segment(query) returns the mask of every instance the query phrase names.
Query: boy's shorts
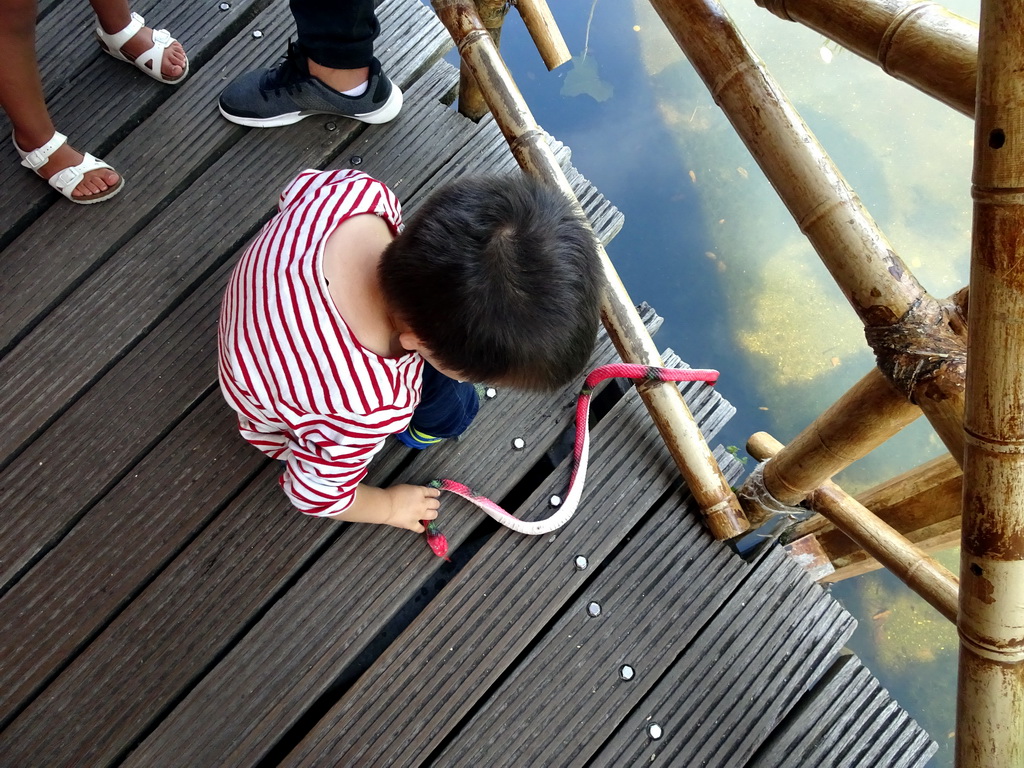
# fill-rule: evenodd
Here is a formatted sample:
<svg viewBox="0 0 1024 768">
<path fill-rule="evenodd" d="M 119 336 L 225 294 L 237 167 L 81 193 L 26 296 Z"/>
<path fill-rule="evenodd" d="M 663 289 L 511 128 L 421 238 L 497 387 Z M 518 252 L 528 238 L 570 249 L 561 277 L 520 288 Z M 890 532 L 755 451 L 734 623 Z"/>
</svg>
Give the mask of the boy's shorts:
<svg viewBox="0 0 1024 768">
<path fill-rule="evenodd" d="M 462 434 L 471 424 L 479 409 L 479 397 L 473 384 L 454 380 L 440 373 L 428 363 L 424 362 L 421 401 L 414 412 L 409 429 L 436 438 L 450 438 Z"/>
</svg>

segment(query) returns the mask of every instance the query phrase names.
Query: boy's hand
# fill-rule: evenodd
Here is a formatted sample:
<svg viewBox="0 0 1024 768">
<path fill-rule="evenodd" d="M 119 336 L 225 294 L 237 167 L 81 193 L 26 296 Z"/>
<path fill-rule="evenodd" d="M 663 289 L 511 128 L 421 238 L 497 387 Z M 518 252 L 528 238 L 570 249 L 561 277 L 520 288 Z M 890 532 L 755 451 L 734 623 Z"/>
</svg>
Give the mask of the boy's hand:
<svg viewBox="0 0 1024 768">
<path fill-rule="evenodd" d="M 440 489 L 404 484 L 385 488 L 391 509 L 383 523 L 396 527 L 410 530 L 416 533 L 423 533 L 425 529 L 421 521 L 435 520 L 438 516 Z"/>
</svg>

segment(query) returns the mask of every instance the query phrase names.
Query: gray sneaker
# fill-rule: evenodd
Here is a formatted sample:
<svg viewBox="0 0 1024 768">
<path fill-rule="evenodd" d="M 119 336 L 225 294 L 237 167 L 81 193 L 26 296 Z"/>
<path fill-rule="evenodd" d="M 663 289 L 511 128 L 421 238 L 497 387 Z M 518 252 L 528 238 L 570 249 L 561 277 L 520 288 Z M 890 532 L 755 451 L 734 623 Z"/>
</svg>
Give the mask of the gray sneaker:
<svg viewBox="0 0 1024 768">
<path fill-rule="evenodd" d="M 370 66 L 368 87 L 363 95 L 356 97 L 348 96 L 333 89 L 309 73 L 306 58 L 293 43 L 289 42 L 287 54 L 275 68 L 247 73 L 234 80 L 220 95 L 219 108 L 222 115 L 231 122 L 250 127 L 272 127 L 288 125 L 315 114 L 328 114 L 346 117 L 373 124 L 385 123 L 396 117 L 402 106 L 402 92 L 382 73 L 380 62 L 374 57 Z"/>
</svg>

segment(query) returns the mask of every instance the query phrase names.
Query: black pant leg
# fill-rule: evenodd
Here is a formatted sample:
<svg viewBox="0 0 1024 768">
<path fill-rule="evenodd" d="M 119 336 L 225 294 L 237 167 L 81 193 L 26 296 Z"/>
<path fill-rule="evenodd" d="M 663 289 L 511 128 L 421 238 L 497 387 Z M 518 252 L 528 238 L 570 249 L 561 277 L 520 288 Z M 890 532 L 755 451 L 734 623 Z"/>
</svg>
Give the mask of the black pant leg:
<svg viewBox="0 0 1024 768">
<path fill-rule="evenodd" d="M 290 8 L 296 23 L 298 43 L 302 51 L 317 64 L 334 69 L 355 69 L 368 66 L 373 56 L 373 43 L 380 31 L 373 0 L 290 0 Z"/>
</svg>

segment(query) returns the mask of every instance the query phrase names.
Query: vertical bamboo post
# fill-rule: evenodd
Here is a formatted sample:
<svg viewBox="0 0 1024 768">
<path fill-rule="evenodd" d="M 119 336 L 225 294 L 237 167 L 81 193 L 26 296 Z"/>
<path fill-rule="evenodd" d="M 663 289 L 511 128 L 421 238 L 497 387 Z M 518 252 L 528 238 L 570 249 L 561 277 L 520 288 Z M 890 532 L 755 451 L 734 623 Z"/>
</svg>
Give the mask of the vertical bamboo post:
<svg viewBox="0 0 1024 768">
<path fill-rule="evenodd" d="M 516 0 L 515 5 L 548 70 L 552 70 L 571 60 L 571 54 L 557 26 L 545 0 Z"/>
<path fill-rule="evenodd" d="M 463 60 L 460 64 L 460 75 L 458 101 L 459 113 L 474 121 L 479 121 L 488 111 L 488 106 L 471 72 Z M 501 31 L 508 8 L 507 0 L 474 0 L 483 26 L 488 31 L 496 46 L 500 46 Z"/>
<path fill-rule="evenodd" d="M 976 111 L 975 160 L 972 190 L 974 205 L 969 317 L 970 341 L 968 365 L 961 562 L 960 635 L 956 755 L 958 768 L 1024 766 L 1024 192 L 1024 22 L 1024 5 L 1016 0 L 981 0 L 978 93 Z"/>
<path fill-rule="evenodd" d="M 585 222 L 586 217 L 555 157 L 489 35 L 482 25 L 470 0 L 432 0 L 433 7 L 451 34 L 465 63 L 469 66 L 520 166 L 530 175 L 563 190 Z M 717 464 L 676 386 L 665 382 L 641 382 L 637 388 L 700 508 L 713 535 L 720 540 L 735 537 L 747 530 L 748 525 L 736 497 Z M 602 320 L 621 357 L 627 362 L 661 366 L 662 360 L 604 249 L 598 245 L 605 279 L 601 310 Z"/>
<path fill-rule="evenodd" d="M 886 73 L 913 86 L 968 116 L 973 116 L 975 107 L 978 33 L 977 25 L 947 10 L 937 3 L 912 0 L 755 0 L 758 4 L 784 19 L 799 22 L 839 43 L 845 48 L 880 66 Z"/>
</svg>

